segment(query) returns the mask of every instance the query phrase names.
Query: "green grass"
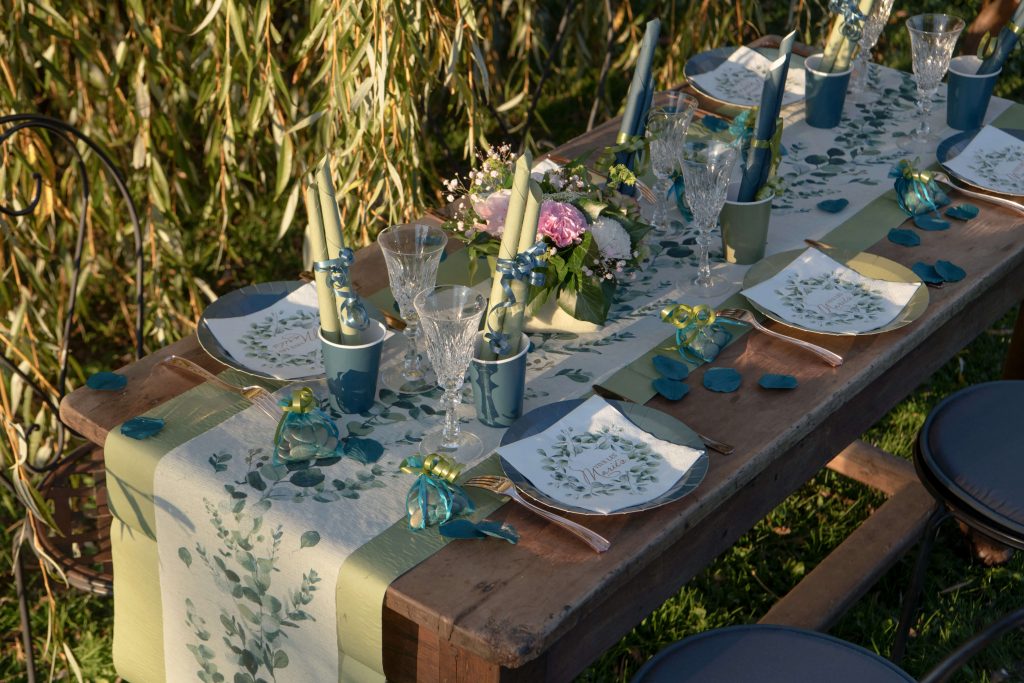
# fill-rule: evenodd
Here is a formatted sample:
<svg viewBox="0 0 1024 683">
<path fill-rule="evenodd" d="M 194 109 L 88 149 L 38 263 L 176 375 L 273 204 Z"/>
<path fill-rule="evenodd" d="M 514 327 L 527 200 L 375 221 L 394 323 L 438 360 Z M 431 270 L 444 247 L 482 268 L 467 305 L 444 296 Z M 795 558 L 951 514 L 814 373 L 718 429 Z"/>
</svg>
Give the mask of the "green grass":
<svg viewBox="0 0 1024 683">
<path fill-rule="evenodd" d="M 729 550 L 610 649 L 580 677 L 582 681 L 626 681 L 648 657 L 673 641 L 710 628 L 756 621 L 872 512 L 884 500 L 880 493 L 824 470 L 761 521 Z M 950 523 L 940 532 L 926 582 L 921 614 L 904 665 L 911 674 L 920 675 L 986 623 L 1024 603 L 1024 555 L 1018 554 L 1006 565 L 989 569 L 973 559 L 960 532 Z M 866 440 L 903 457 L 910 457 L 913 440 L 928 411 L 945 396 L 962 387 L 999 377 L 1013 319 L 1012 312 L 973 342 L 863 436 Z M 112 601 L 61 590 L 56 594 L 71 646 L 87 681 L 115 680 L 111 659 Z M 890 648 L 903 590 L 908 583 L 913 561 L 913 553 L 897 564 L 845 617 L 831 633 L 884 654 Z M 978 657 L 958 680 L 1002 682 L 1024 679 L 1024 634 L 1010 635 Z M 18 641 L 18 617 L 11 583 L 0 600 L 0 632 L 3 644 L 0 653 L 0 680 L 17 680 L 24 674 Z M 46 624 L 45 603 L 39 599 L 33 610 L 37 654 L 42 651 Z M 10 539 L 5 533 L 0 540 L 0 562 L 9 567 Z M 32 596 L 41 595 L 38 572 L 31 572 Z"/>
</svg>

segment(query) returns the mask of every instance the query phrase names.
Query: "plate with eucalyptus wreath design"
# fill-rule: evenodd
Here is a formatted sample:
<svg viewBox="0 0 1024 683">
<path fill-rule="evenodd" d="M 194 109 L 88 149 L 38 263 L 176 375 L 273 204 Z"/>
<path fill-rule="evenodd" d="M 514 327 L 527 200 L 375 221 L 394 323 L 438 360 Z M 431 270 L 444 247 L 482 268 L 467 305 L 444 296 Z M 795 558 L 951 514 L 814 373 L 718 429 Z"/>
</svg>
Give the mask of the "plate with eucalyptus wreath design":
<svg viewBox="0 0 1024 683">
<path fill-rule="evenodd" d="M 499 454 L 501 466 L 508 477 L 523 494 L 542 504 L 561 511 L 584 515 L 619 515 L 649 510 L 676 501 L 693 492 L 704 478 L 708 468 L 709 458 L 699 437 L 684 424 L 662 412 L 637 404 L 592 398 L 558 402 L 540 407 L 526 414 L 506 431 Z M 616 434 L 607 422 L 588 430 L 559 429 L 576 410 L 596 401 L 595 410 L 607 404 L 620 418 L 636 431 L 625 430 Z M 665 450 L 658 447 L 658 442 L 674 445 L 683 457 L 680 467 L 666 469 L 660 461 Z M 598 449 L 602 456 L 596 465 L 581 468 L 573 462 L 574 450 Z M 523 460 L 509 455 L 512 445 L 528 444 Z M 620 508 L 608 500 L 629 501 L 630 494 L 640 501 Z M 509 459 L 527 463 L 531 477 L 511 463 Z M 663 493 L 645 496 L 659 481 Z M 643 431 L 644 437 L 636 440 L 635 433 Z M 602 471 L 602 467 L 618 472 L 613 475 L 608 471 Z"/>
<path fill-rule="evenodd" d="M 319 317 L 314 284 L 300 281 L 279 281 L 250 285 L 226 294 L 209 305 L 204 312 L 197 327 L 197 336 L 201 347 L 215 359 L 228 366 L 250 375 L 267 379 L 283 379 L 291 381 L 305 381 L 323 377 L 324 372 L 318 335 Z"/>
<path fill-rule="evenodd" d="M 1024 129 L 1001 129 L 990 125 L 983 128 L 956 134 L 939 143 L 936 154 L 939 162 L 949 174 L 967 185 L 983 191 L 1015 198 L 1024 197 Z"/>
<path fill-rule="evenodd" d="M 698 93 L 718 104 L 743 108 L 759 107 L 764 78 L 772 63 L 779 55 L 779 48 L 759 47 L 754 49 L 742 47 L 720 47 L 691 56 L 684 65 L 684 75 L 687 81 Z M 794 54 L 791 59 L 783 100 L 783 106 L 802 100 L 804 96 L 804 80 L 803 57 Z"/>
<path fill-rule="evenodd" d="M 742 293 L 756 309 L 772 320 L 801 330 L 830 335 L 873 335 L 895 330 L 916 320 L 927 308 L 929 298 L 927 289 L 913 271 L 889 259 L 864 252 L 856 253 L 830 249 L 827 255 L 815 249 L 782 252 L 766 258 L 752 266 L 745 277 Z"/>
</svg>

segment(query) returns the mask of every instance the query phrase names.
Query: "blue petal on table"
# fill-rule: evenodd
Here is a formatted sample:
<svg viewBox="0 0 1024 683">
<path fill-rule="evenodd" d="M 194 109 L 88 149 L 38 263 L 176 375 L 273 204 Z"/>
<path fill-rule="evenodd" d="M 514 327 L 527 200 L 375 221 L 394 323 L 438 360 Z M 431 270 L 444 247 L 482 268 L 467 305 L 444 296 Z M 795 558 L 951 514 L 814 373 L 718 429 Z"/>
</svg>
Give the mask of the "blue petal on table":
<svg viewBox="0 0 1024 683">
<path fill-rule="evenodd" d="M 888 234 L 888 240 L 893 243 L 907 247 L 916 246 L 921 243 L 921 239 L 919 235 L 912 230 L 899 228 L 892 228 Z"/>
<path fill-rule="evenodd" d="M 705 115 L 701 120 L 702 125 L 710 131 L 715 133 L 724 131 L 729 129 L 729 122 L 725 120 L 712 115 Z"/>
<path fill-rule="evenodd" d="M 945 212 L 945 216 L 952 218 L 965 221 L 968 221 L 976 217 L 979 213 L 979 207 L 969 204 L 961 204 L 948 208 Z"/>
<path fill-rule="evenodd" d="M 662 355 L 658 355 L 653 358 L 654 368 L 664 377 L 671 380 L 683 380 L 687 378 L 690 370 L 686 364 L 678 360 Z"/>
<path fill-rule="evenodd" d="M 943 260 L 937 260 L 934 266 L 934 270 L 947 282 L 957 282 L 963 279 L 966 275 L 966 271 L 951 262 Z"/>
<path fill-rule="evenodd" d="M 786 374 L 776 374 L 769 373 L 762 375 L 758 383 L 763 389 L 782 390 L 787 390 L 797 388 L 798 382 L 794 376 Z"/>
<path fill-rule="evenodd" d="M 711 368 L 704 373 L 703 382 L 704 387 L 712 391 L 724 393 L 729 393 L 738 389 L 741 383 L 741 376 L 736 370 L 729 368 Z"/>
<path fill-rule="evenodd" d="M 105 391 L 118 391 L 124 388 L 127 383 L 127 378 L 119 374 L 107 371 L 101 371 L 90 376 L 86 381 L 86 385 L 91 389 Z"/>
<path fill-rule="evenodd" d="M 662 377 L 657 379 L 652 382 L 653 387 L 657 393 L 668 400 L 674 401 L 679 400 L 689 393 L 689 386 L 683 382 Z"/>
<path fill-rule="evenodd" d="M 923 230 L 930 231 L 939 231 L 948 229 L 950 226 L 950 222 L 929 214 L 921 214 L 914 217 L 914 222 L 917 227 Z"/>
<path fill-rule="evenodd" d="M 477 539 L 491 537 L 499 538 L 514 544 L 519 540 L 519 536 L 515 529 L 510 525 L 493 521 L 485 520 L 479 523 L 475 523 L 467 519 L 454 519 L 439 525 L 439 531 L 442 536 L 455 539 Z"/>
<path fill-rule="evenodd" d="M 165 422 L 162 418 L 140 417 L 135 417 L 123 423 L 120 428 L 121 435 L 138 440 L 143 440 L 160 432 L 165 427 Z"/>
<path fill-rule="evenodd" d="M 944 282 L 944 278 L 937 272 L 934 266 L 921 262 L 917 262 L 910 268 L 923 282 L 927 283 L 938 284 Z"/>
<path fill-rule="evenodd" d="M 831 213 L 838 213 L 847 207 L 849 203 L 848 199 L 842 198 L 838 199 L 823 200 L 816 205 L 818 209 Z"/>
</svg>

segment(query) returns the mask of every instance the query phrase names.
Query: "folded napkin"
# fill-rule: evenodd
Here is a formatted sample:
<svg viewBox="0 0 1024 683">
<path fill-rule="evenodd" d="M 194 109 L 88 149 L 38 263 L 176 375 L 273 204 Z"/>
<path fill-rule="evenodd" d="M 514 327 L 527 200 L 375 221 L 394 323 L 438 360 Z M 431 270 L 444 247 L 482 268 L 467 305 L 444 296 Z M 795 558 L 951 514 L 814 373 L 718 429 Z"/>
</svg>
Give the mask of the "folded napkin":
<svg viewBox="0 0 1024 683">
<path fill-rule="evenodd" d="M 922 283 L 891 282 L 866 277 L 815 249 L 808 249 L 789 265 L 773 277 L 740 293 L 764 309 L 771 311 L 784 321 L 805 329 L 836 334 L 851 334 L 864 333 L 883 327 L 893 321 L 905 307 Z"/>
<path fill-rule="evenodd" d="M 1007 194 L 1024 195 L 1024 141 L 994 126 L 985 126 L 955 158 L 943 164 L 946 168 L 970 182 L 990 190 Z"/>
<path fill-rule="evenodd" d="M 691 80 L 695 82 L 703 92 L 719 100 L 741 106 L 757 106 L 761 101 L 765 78 L 773 68 L 773 62 L 763 55 L 742 45 L 732 53 L 729 58 L 710 71 L 693 76 Z M 795 69 L 785 79 L 781 101 L 782 106 L 804 99 L 805 75 L 802 69 Z"/>
<path fill-rule="evenodd" d="M 599 396 L 594 396 L 543 432 L 501 448 L 497 452 L 547 496 L 562 503 L 606 514 L 653 500 L 669 491 L 700 457 L 703 451 L 661 440 L 642 430 Z"/>
<path fill-rule="evenodd" d="M 660 34 L 660 20 L 654 18 L 647 25 L 632 79 L 627 96 L 627 100 L 617 140 L 619 144 L 628 142 L 630 138 L 643 137 L 645 132 L 647 112 L 652 101 L 654 90 L 651 72 L 654 54 Z M 619 152 L 617 162 L 626 164 L 632 170 L 634 161 L 633 153 Z"/>
</svg>

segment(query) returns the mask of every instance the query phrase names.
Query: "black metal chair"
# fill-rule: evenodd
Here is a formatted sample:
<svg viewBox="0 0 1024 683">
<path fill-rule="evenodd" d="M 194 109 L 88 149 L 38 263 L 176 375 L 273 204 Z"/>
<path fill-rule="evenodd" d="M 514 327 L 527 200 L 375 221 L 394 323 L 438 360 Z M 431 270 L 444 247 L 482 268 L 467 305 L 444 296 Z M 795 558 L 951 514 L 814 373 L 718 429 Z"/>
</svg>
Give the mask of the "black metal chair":
<svg viewBox="0 0 1024 683">
<path fill-rule="evenodd" d="M 776 625 L 758 624 L 728 627 L 705 632 L 677 642 L 658 653 L 637 672 L 631 683 L 745 683 L 749 682 L 766 683 L 908 683 L 916 680 L 887 659 L 862 647 L 816 631 Z M 1024 608 L 1005 616 L 960 646 L 921 679 L 920 683 L 943 683 L 988 644 L 1009 631 L 1024 625 Z"/>
<path fill-rule="evenodd" d="M 109 535 L 111 516 L 107 508 L 102 449 L 87 443 L 63 454 L 68 447 L 70 432 L 59 420 L 59 403 L 65 394 L 68 370 L 70 338 L 73 328 L 90 197 L 86 153 L 94 154 L 125 201 L 134 230 L 135 291 L 136 307 L 135 325 L 136 359 L 143 355 L 144 285 L 144 258 L 142 234 L 135 206 L 122 177 L 106 153 L 90 138 L 65 122 L 36 114 L 20 114 L 0 117 L 0 147 L 20 131 L 33 130 L 51 144 L 64 143 L 79 173 L 80 204 L 76 238 L 71 253 L 72 271 L 69 283 L 68 303 L 57 355 L 58 375 L 54 384 L 56 395 L 46 390 L 10 358 L 10 347 L 0 358 L 2 369 L 19 376 L 41 404 L 57 415 L 54 455 L 47 463 L 26 462 L 22 473 L 25 478 L 43 476 L 37 489 L 50 510 L 57 529 L 51 529 L 32 511 L 35 504 L 23 482 L 0 471 L 0 484 L 25 503 L 30 517 L 21 528 L 19 540 L 31 547 L 40 557 L 55 564 L 74 588 L 105 596 L 112 595 L 113 578 Z M 28 606 L 21 555 L 17 556 L 14 566 L 28 681 L 36 680 Z M 0 212 L 9 218 L 27 217 L 37 209 L 42 191 L 42 174 L 33 173 L 34 195 L 23 209 L 0 206 Z M 34 428 L 26 424 L 26 437 Z"/>
<path fill-rule="evenodd" d="M 931 411 L 919 433 L 915 450 L 914 463 L 920 480 L 941 505 L 928 522 L 921 543 L 910 586 L 905 596 L 891 659 L 898 663 L 904 655 L 910 628 L 917 611 L 919 598 L 938 526 L 952 516 L 975 532 L 1006 546 L 1024 550 L 1024 380 L 1003 380 L 974 385 L 950 395 Z"/>
</svg>

